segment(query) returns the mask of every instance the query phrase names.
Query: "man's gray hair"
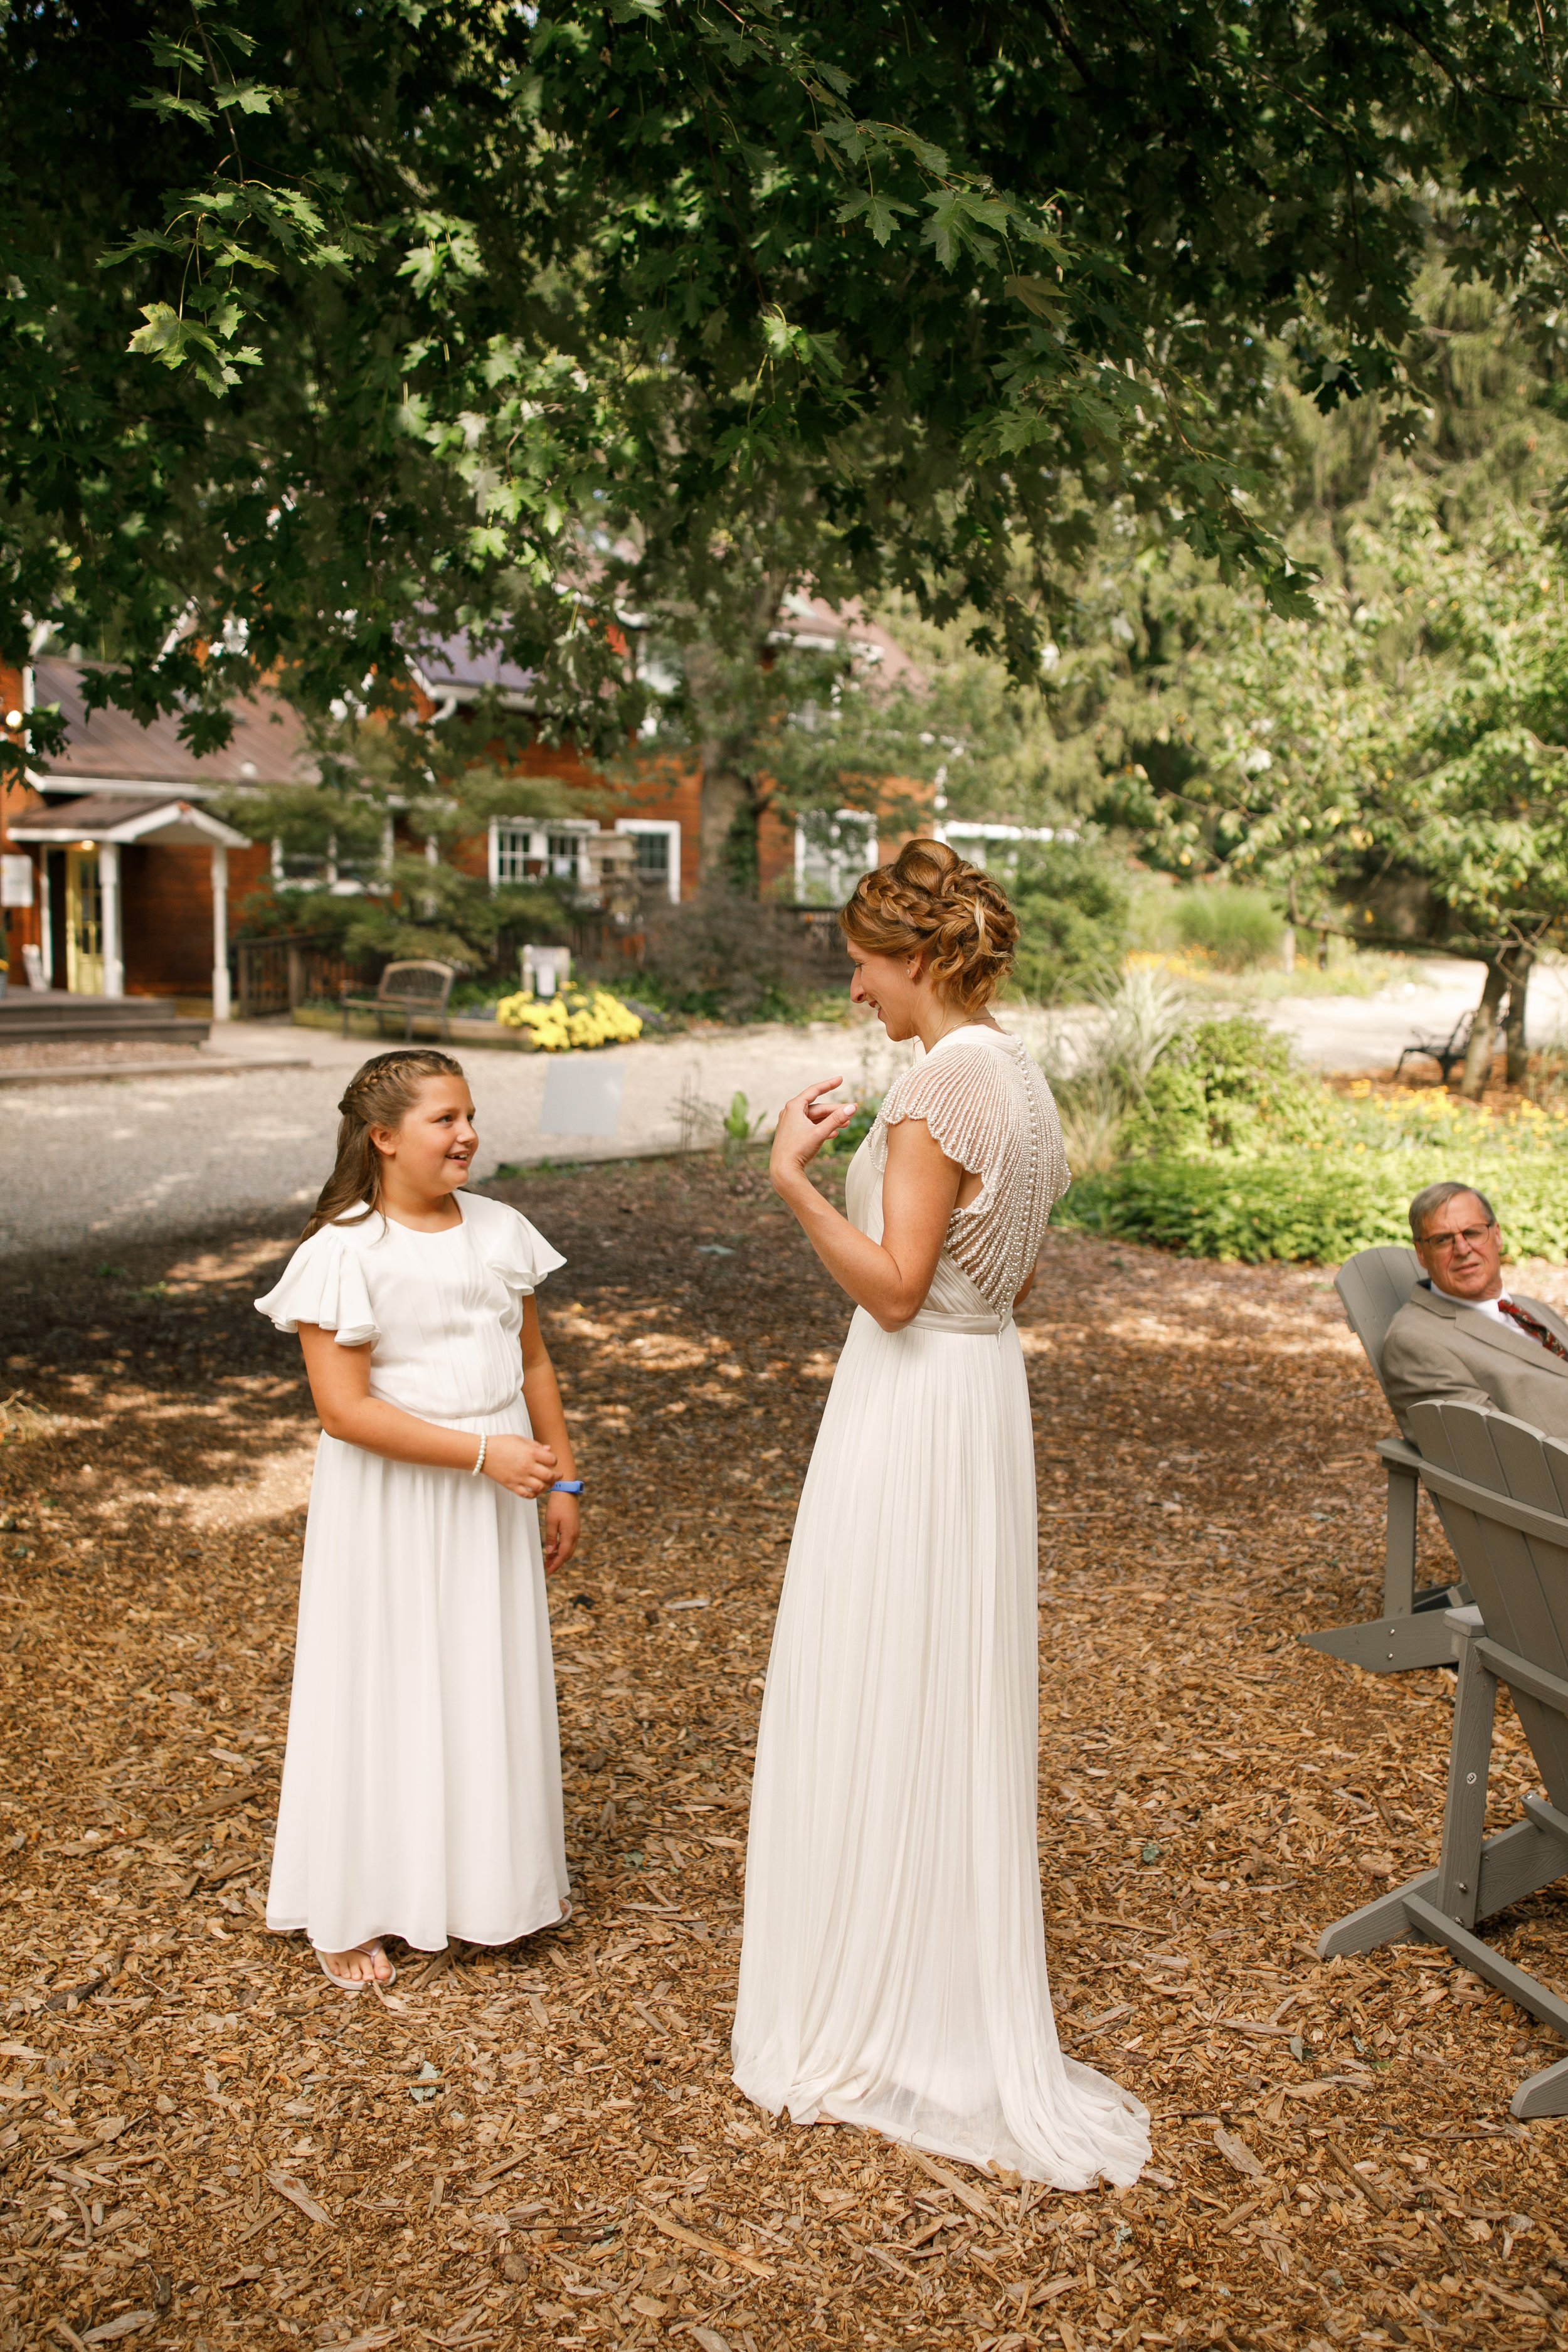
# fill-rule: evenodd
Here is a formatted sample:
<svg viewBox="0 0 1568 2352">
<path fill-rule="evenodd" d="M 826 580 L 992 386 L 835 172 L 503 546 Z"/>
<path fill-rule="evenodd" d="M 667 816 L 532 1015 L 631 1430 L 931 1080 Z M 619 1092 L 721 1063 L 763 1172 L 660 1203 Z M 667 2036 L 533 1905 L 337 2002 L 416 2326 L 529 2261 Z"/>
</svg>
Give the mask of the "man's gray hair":
<svg viewBox="0 0 1568 2352">
<path fill-rule="evenodd" d="M 1420 1191 L 1411 1202 L 1408 1213 L 1412 1235 L 1418 1244 L 1424 1239 L 1426 1221 L 1457 1197 L 1463 1195 L 1474 1197 L 1479 1203 L 1489 1224 L 1496 1225 L 1496 1214 L 1487 1196 L 1473 1185 L 1453 1181 L 1434 1182 Z"/>
</svg>

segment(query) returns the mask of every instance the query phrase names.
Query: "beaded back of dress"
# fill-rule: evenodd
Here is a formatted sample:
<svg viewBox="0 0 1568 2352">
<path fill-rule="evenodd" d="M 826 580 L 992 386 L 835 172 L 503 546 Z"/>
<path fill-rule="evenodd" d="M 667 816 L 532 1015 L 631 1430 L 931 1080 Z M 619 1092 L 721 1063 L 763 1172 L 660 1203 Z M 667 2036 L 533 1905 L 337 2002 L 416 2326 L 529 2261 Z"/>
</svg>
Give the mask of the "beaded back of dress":
<svg viewBox="0 0 1568 2352">
<path fill-rule="evenodd" d="M 996 1313 L 1005 1316 L 1035 1264 L 1052 1209 L 1070 1181 L 1059 1120 L 1048 1085 L 1022 1042 L 982 1027 L 954 1031 L 889 1087 L 869 1140 L 878 1167 L 886 1168 L 888 1129 L 906 1118 L 921 1118 L 945 1155 L 983 1181 L 975 1199 L 954 1211 L 944 1242 L 944 1252 L 973 1282 Z"/>
</svg>

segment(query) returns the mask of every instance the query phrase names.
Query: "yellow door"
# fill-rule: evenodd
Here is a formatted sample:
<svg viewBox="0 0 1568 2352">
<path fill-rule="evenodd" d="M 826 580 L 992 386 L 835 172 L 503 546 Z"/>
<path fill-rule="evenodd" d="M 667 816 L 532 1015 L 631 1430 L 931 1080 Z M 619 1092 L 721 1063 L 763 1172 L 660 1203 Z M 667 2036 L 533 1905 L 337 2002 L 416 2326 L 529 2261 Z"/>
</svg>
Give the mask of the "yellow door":
<svg viewBox="0 0 1568 2352">
<path fill-rule="evenodd" d="M 100 880 L 98 850 L 90 847 L 72 847 L 67 854 L 67 986 L 70 992 L 101 995 L 103 989 Z"/>
</svg>

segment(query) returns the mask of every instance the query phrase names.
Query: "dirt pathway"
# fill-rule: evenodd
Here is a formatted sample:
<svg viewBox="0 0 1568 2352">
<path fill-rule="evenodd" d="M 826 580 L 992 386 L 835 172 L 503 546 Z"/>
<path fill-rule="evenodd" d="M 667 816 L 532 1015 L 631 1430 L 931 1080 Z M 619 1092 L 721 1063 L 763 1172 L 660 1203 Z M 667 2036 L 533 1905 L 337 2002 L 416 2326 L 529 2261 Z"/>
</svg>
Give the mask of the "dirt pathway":
<svg viewBox="0 0 1568 2352">
<path fill-rule="evenodd" d="M 546 1302 L 594 1494 L 591 1541 L 554 1596 L 576 1919 L 564 1932 L 406 1970 L 385 2001 L 337 1995 L 258 1920 L 284 1720 L 310 1430 L 296 1357 L 248 1305 L 285 1246 L 291 1214 L 212 1239 L 5 1268 L 0 1579 L 6 1599 L 0 2054 L 0 2345 L 671 2345 L 752 2352 L 832 2344 L 953 2346 L 1555 2342 L 1564 2294 L 1563 2124 L 1512 2125 L 1508 2096 L 1555 2045 L 1429 1948 L 1318 1965 L 1321 1926 L 1436 1856 L 1450 1686 L 1437 1673 L 1375 1682 L 1294 1646 L 1294 1632 L 1370 1611 L 1377 1592 L 1379 1406 L 1321 1273 L 1201 1266 L 1071 1237 L 1053 1240 L 1026 1320 L 1042 1481 L 1042 1850 L 1053 1974 L 1064 2043 L 1134 2087 L 1154 2110 L 1154 2167 L 1135 2191 L 1067 2198 L 931 2164 L 879 2141 L 760 2117 L 727 2083 L 747 1784 L 763 1668 L 794 1503 L 846 1315 L 754 1174 L 692 1160 L 538 1176 L 514 1192 L 572 1260 Z M 1568 1912 L 1559 1889 L 1513 1914 L 1504 1940 L 1543 1974 L 1568 1979 Z M 1511 1754 L 1497 1779 L 1499 1813 L 1529 1776 Z"/>
</svg>

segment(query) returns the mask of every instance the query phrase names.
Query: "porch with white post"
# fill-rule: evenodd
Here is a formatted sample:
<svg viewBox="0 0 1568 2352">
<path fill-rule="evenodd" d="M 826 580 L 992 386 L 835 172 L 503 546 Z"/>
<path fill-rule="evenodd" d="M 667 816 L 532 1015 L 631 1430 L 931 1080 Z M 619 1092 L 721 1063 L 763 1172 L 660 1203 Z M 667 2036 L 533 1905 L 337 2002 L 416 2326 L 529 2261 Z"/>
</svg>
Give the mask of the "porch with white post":
<svg viewBox="0 0 1568 2352">
<path fill-rule="evenodd" d="M 121 853 L 125 846 L 207 847 L 211 887 L 211 984 L 214 1024 L 233 1018 L 228 964 L 228 852 L 249 845 L 247 836 L 195 804 L 179 800 L 136 801 L 105 792 L 79 797 L 61 809 L 46 808 L 13 822 L 7 829 L 15 842 L 38 845 L 45 852 L 46 887 L 47 854 L 74 848 L 97 850 L 102 997 L 107 1000 L 125 999 L 126 867 Z"/>
<path fill-rule="evenodd" d="M 228 948 L 227 929 L 227 845 L 222 842 L 214 842 L 211 852 L 211 874 L 213 940 L 213 1022 L 225 1024 L 231 1019 L 230 984 L 227 960 Z"/>
<path fill-rule="evenodd" d="M 120 846 L 115 841 L 100 839 L 98 848 L 100 895 L 100 943 L 103 994 L 108 999 L 119 999 L 124 996 Z"/>
</svg>

